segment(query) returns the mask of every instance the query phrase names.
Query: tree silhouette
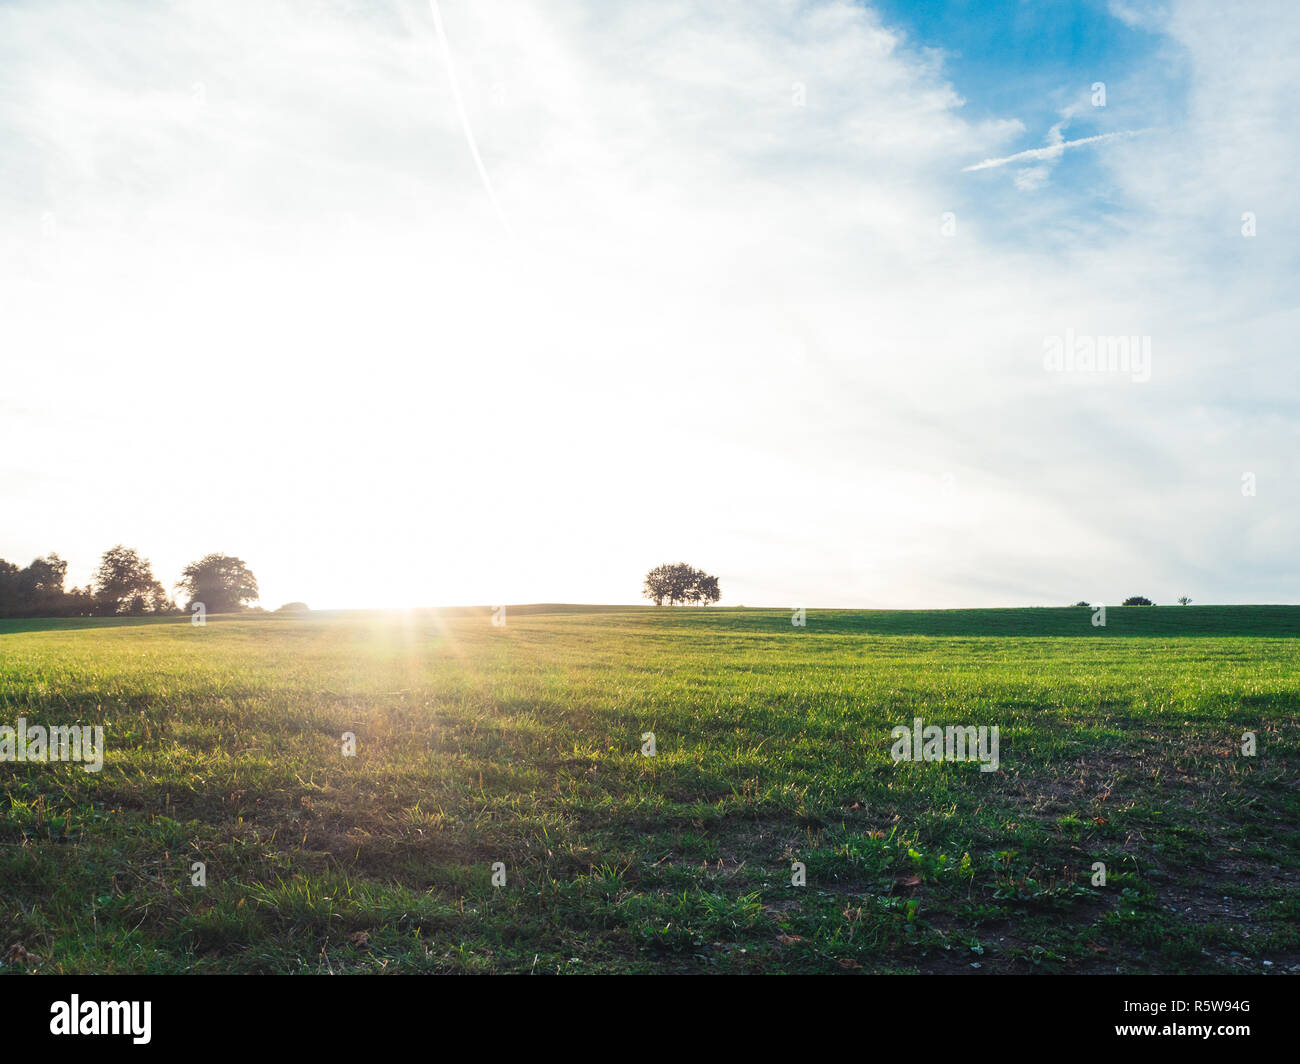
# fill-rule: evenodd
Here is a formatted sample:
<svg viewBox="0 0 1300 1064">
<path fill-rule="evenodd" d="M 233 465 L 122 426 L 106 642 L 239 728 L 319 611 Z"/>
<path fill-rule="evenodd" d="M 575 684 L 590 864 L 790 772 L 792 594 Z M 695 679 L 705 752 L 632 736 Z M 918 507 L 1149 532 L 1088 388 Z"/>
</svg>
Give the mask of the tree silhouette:
<svg viewBox="0 0 1300 1064">
<path fill-rule="evenodd" d="M 671 605 L 690 603 L 707 605 L 718 601 L 721 596 L 718 579 L 683 562 L 658 565 L 647 573 L 643 587 L 643 595 L 659 606 L 666 602 Z"/>
<path fill-rule="evenodd" d="M 237 612 L 246 608 L 246 604 L 257 600 L 259 596 L 257 581 L 242 559 L 218 553 L 211 553 L 186 566 L 176 587 L 188 593 L 191 599 L 187 608 L 195 603 L 202 603 L 207 612 L 218 613 Z"/>
<path fill-rule="evenodd" d="M 161 613 L 174 607 L 161 583 L 154 578 L 150 562 L 135 551 L 119 544 L 104 553 L 94 581 L 96 612 L 105 615 Z"/>
<path fill-rule="evenodd" d="M 708 605 L 719 601 L 721 594 L 717 577 L 697 572 L 697 578 L 693 585 L 696 596 L 696 601 L 703 605 Z"/>
<path fill-rule="evenodd" d="M 69 616 L 87 616 L 93 613 L 93 599 L 89 588 L 65 590 L 64 583 L 68 564 L 54 552 L 42 558 L 38 558 L 22 569 L 0 558 L 0 616 L 19 617 L 44 616 L 48 617 Z"/>
</svg>

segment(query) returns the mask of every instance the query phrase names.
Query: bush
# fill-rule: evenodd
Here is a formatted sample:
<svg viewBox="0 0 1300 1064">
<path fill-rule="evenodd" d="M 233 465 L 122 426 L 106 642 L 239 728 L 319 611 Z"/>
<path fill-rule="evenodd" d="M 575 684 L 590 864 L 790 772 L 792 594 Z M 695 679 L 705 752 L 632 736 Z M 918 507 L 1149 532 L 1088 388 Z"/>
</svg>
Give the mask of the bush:
<svg viewBox="0 0 1300 1064">
<path fill-rule="evenodd" d="M 1124 600 L 1122 605 L 1127 606 L 1151 606 L 1156 605 L 1149 599 L 1142 596 L 1134 596 Z"/>
</svg>

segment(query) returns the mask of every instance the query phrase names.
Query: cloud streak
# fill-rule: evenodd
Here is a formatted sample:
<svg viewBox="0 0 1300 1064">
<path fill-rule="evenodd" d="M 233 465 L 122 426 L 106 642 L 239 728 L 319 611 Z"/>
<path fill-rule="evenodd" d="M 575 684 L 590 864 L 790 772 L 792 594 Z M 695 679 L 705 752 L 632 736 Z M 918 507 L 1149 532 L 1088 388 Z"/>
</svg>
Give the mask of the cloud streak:
<svg viewBox="0 0 1300 1064">
<path fill-rule="evenodd" d="M 1112 132 L 1063 142 L 1045 147 L 1026 150 L 1006 157 L 985 159 L 981 162 L 963 168 L 961 172 L 970 172 L 994 168 L 1016 162 L 1057 158 L 1065 149 L 1117 139 L 1127 139 L 1148 132 L 1145 128 L 1137 130 Z"/>
<path fill-rule="evenodd" d="M 507 236 L 514 238 L 514 232 L 499 202 L 482 159 L 465 107 L 462 94 L 455 70 L 449 45 L 437 0 L 429 0 L 435 30 L 446 66 L 453 99 L 470 152 L 488 198 Z"/>
</svg>

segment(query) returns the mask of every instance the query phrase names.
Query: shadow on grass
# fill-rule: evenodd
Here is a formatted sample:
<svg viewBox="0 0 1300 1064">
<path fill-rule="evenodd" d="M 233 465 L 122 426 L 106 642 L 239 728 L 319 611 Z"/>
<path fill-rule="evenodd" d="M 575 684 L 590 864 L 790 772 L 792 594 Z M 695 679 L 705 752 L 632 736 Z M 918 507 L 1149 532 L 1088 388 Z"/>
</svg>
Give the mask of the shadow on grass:
<svg viewBox="0 0 1300 1064">
<path fill-rule="evenodd" d="M 930 610 L 824 610 L 807 607 L 804 626 L 792 629 L 796 633 L 963 637 L 1208 638 L 1234 637 L 1300 638 L 1300 605 L 1236 605 L 1232 606 L 1107 607 L 1105 626 L 1093 625 L 1094 609 L 1082 607 Z M 792 610 L 701 608 L 662 608 L 654 622 L 740 632 L 791 631 Z"/>
<path fill-rule="evenodd" d="M 129 617 L 69 618 L 0 618 L 0 637 L 11 634 L 51 631 L 71 631 L 87 629 L 112 629 L 183 624 L 191 624 L 189 614 L 156 617 L 136 616 Z M 248 615 L 228 615 L 231 619 Z M 215 615 L 208 614 L 210 620 Z"/>
<path fill-rule="evenodd" d="M 962 637 L 1215 638 L 1231 637 L 1300 638 L 1300 605 L 1233 605 L 1229 606 L 1107 607 L 1105 626 L 1094 625 L 1092 607 L 923 610 L 860 610 L 807 608 L 803 627 L 793 627 L 793 634 Z M 550 615 L 611 615 L 617 622 L 675 628 L 744 633 L 772 632 L 791 633 L 792 610 L 766 608 L 617 606 L 545 603 L 506 606 L 509 618 Z M 403 616 L 488 619 L 493 607 L 471 606 L 415 609 L 315 611 L 300 613 L 260 612 L 206 615 L 208 622 L 253 621 L 272 624 L 290 621 L 331 622 L 394 621 Z M 0 618 L 0 634 L 191 624 L 189 614 L 158 617 L 64 618 Z"/>
</svg>

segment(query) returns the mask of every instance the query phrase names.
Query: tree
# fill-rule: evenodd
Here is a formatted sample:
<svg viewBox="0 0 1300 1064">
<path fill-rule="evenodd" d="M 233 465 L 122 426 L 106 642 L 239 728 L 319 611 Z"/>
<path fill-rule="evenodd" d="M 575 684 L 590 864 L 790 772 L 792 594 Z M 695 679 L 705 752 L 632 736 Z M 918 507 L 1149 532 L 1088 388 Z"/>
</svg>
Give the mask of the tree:
<svg viewBox="0 0 1300 1064">
<path fill-rule="evenodd" d="M 97 613 L 106 615 L 158 613 L 174 608 L 161 583 L 154 578 L 150 562 L 140 557 L 137 552 L 119 544 L 105 552 L 95 576 L 94 586 Z"/>
<path fill-rule="evenodd" d="M 64 603 L 62 614 L 66 616 L 85 617 L 94 616 L 96 612 L 96 598 L 92 587 L 88 585 L 82 588 L 74 587 L 65 594 Z"/>
<path fill-rule="evenodd" d="M 64 604 L 64 581 L 68 564 L 55 553 L 51 553 L 47 557 L 34 559 L 27 567 L 19 572 L 17 579 L 19 599 L 25 609 L 36 615 L 57 615 Z"/>
<path fill-rule="evenodd" d="M 656 606 L 662 605 L 665 600 L 672 601 L 674 592 L 680 581 L 679 574 L 682 567 L 669 564 L 662 564 L 651 569 L 647 574 L 644 581 L 643 592 L 644 596 L 653 601 Z"/>
<path fill-rule="evenodd" d="M 1180 605 L 1185 606 L 1190 605 L 1192 601 L 1191 597 L 1184 596 L 1180 596 L 1177 601 Z"/>
<path fill-rule="evenodd" d="M 1074 606 L 1077 607 L 1090 608 L 1090 603 L 1081 600 L 1075 603 Z"/>
<path fill-rule="evenodd" d="M 658 606 L 667 602 L 671 605 L 690 603 L 707 604 L 719 601 L 721 594 L 717 578 L 682 562 L 658 565 L 646 575 L 643 587 L 643 594 Z"/>
<path fill-rule="evenodd" d="M 703 606 L 718 602 L 721 595 L 717 577 L 699 573 L 699 579 L 696 580 L 694 588 L 698 600 Z"/>
<path fill-rule="evenodd" d="M 0 559 L 0 615 L 12 615 L 19 610 L 20 604 L 18 589 L 20 568 L 6 560 Z"/>
<path fill-rule="evenodd" d="M 1149 599 L 1142 596 L 1133 596 L 1124 600 L 1122 606 L 1151 606 L 1156 605 Z"/>
<path fill-rule="evenodd" d="M 88 615 L 89 609 L 83 592 L 77 589 L 67 592 L 64 587 L 67 563 L 56 554 L 52 553 L 45 557 L 35 559 L 24 569 L 0 559 L 0 616 L 69 616 Z"/>
<path fill-rule="evenodd" d="M 246 604 L 257 600 L 259 596 L 257 581 L 242 559 L 218 553 L 211 553 L 186 566 L 176 587 L 187 592 L 191 598 L 187 608 L 195 603 L 202 603 L 207 612 L 217 613 L 237 612 L 246 608 Z"/>
</svg>

